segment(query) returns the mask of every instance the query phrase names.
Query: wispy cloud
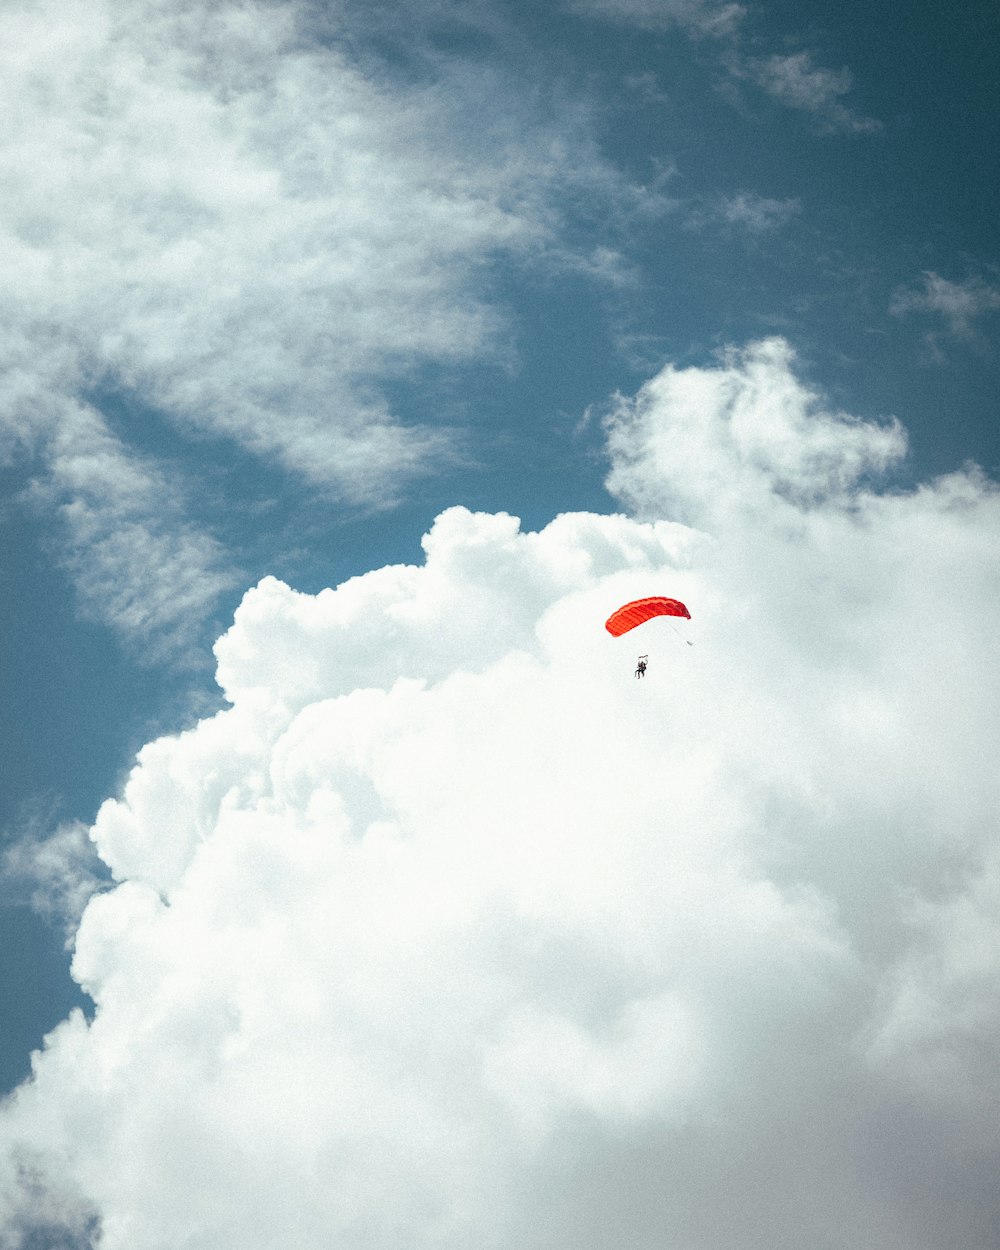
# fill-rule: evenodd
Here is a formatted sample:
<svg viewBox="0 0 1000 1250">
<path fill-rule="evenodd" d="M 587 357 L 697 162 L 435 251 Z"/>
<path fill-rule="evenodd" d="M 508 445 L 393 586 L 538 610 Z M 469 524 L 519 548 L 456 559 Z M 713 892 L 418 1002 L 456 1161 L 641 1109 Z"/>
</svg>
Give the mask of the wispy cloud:
<svg viewBox="0 0 1000 1250">
<path fill-rule="evenodd" d="M 85 907 L 96 892 L 109 884 L 107 869 L 97 855 L 86 825 L 78 821 L 63 822 L 44 833 L 40 822 L 29 821 L 26 828 L 18 830 L 0 854 L 0 899 L 5 905 L 26 904 L 48 920 L 60 925 L 70 941 L 75 934 Z"/>
<path fill-rule="evenodd" d="M 801 202 L 796 198 L 778 199 L 764 196 L 751 191 L 740 191 L 732 195 L 722 195 L 709 203 L 698 206 L 689 213 L 687 219 L 688 224 L 697 228 L 712 225 L 719 225 L 754 235 L 766 234 L 781 228 L 801 211 Z"/>
<path fill-rule="evenodd" d="M 185 518 L 185 487 L 153 462 L 127 449 L 92 408 L 66 403 L 42 454 L 41 469 L 23 496 L 34 509 L 56 521 L 56 559 L 72 577 L 84 615 L 115 628 L 145 660 L 183 662 L 223 592 L 235 584 L 236 576 L 221 545 Z"/>
<path fill-rule="evenodd" d="M 731 197 L 723 197 L 718 206 L 719 213 L 723 220 L 731 224 L 744 227 L 753 232 L 766 232 L 780 227 L 801 211 L 800 201 L 795 198 L 776 199 L 762 196 L 752 192 L 741 192 Z"/>
<path fill-rule="evenodd" d="M 894 292 L 890 304 L 890 313 L 900 317 L 912 314 L 927 314 L 943 319 L 948 332 L 958 338 L 971 339 L 975 337 L 975 323 L 987 315 L 1000 309 L 1000 287 L 974 275 L 961 282 L 953 282 L 932 271 L 925 271 L 920 281 L 908 286 L 901 286 Z"/>
<path fill-rule="evenodd" d="M 443 57 L 414 82 L 388 72 L 375 75 L 368 56 L 349 57 L 343 31 L 318 30 L 312 10 L 299 4 L 42 2 L 6 14 L 7 36 L 0 50 L 0 155 L 5 171 L 0 217 L 0 456 L 38 458 L 37 497 L 57 511 L 69 540 L 64 555 L 90 611 L 136 638 L 164 637 L 204 612 L 226 580 L 224 553 L 175 507 L 179 492 L 162 488 L 168 473 L 139 451 L 145 440 L 138 419 L 117 422 L 115 447 L 93 411 L 83 420 L 83 398 L 102 386 L 139 397 L 177 432 L 225 439 L 320 491 L 366 506 L 390 506 L 413 477 L 457 458 L 462 434 L 441 424 L 403 421 L 387 399 L 385 383 L 427 363 L 503 358 L 509 347 L 503 310 L 492 303 L 482 274 L 500 259 L 581 269 L 597 281 L 620 281 L 627 268 L 608 243 L 564 227 L 576 204 L 646 212 L 650 203 L 598 156 L 582 111 L 544 117 L 526 96 L 498 81 L 487 91 L 482 73 Z"/>
<path fill-rule="evenodd" d="M 744 5 L 723 0 L 566 0 L 566 5 L 571 11 L 613 22 L 654 30 L 677 26 L 693 34 L 722 38 L 730 35 L 742 23 L 747 11 Z"/>
<path fill-rule="evenodd" d="M 853 87 L 853 76 L 847 66 L 835 71 L 815 63 L 811 50 L 763 55 L 748 50 L 747 28 L 752 24 L 752 11 L 743 5 L 719 3 L 711 0 L 568 0 L 568 7 L 582 16 L 647 29 L 662 29 L 674 25 L 692 36 L 712 36 L 716 41 L 716 60 L 731 82 L 749 82 L 786 107 L 809 114 L 819 129 L 830 132 L 872 133 L 881 129 L 881 123 L 852 109 L 844 100 Z"/>
<path fill-rule="evenodd" d="M 810 51 L 801 51 L 791 54 L 776 54 L 763 58 L 738 56 L 732 59 L 731 67 L 736 76 L 748 79 L 777 101 L 787 107 L 810 114 L 822 128 L 832 131 L 871 133 L 881 129 L 881 123 L 849 108 L 843 101 L 853 86 L 853 76 L 848 68 L 833 70 L 815 64 Z"/>
<path fill-rule="evenodd" d="M 503 319 L 476 291 L 473 280 L 494 257 L 538 255 L 555 236 L 557 190 L 613 196 L 623 186 L 572 124 L 541 128 L 511 93 L 491 92 L 487 111 L 467 70 L 442 68 L 436 82 L 415 85 L 374 79 L 332 47 L 309 42 L 296 30 L 297 7 L 237 4 L 116 8 L 96 1 L 84 9 L 52 4 L 41 21 L 17 19 L 1 57 L 6 189 L 0 223 L 5 248 L 7 305 L 20 326 L 63 326 L 83 368 L 138 388 L 179 427 L 213 430 L 312 479 L 364 500 L 383 497 L 395 480 L 446 453 L 445 432 L 400 425 L 378 391 L 377 381 L 422 360 L 464 360 L 494 347 Z M 467 143 L 469 108 L 479 116 L 478 145 Z"/>
</svg>

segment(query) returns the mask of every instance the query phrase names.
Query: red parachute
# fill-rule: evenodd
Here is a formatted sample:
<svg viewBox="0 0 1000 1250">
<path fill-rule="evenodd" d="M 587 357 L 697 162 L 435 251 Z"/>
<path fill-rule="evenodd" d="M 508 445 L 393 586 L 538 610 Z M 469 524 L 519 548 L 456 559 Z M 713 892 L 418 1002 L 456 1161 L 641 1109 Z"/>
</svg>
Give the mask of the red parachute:
<svg viewBox="0 0 1000 1250">
<path fill-rule="evenodd" d="M 650 597 L 629 602 L 618 609 L 606 620 L 605 627 L 613 636 L 620 636 L 653 617 L 665 615 L 690 619 L 690 614 L 686 606 L 678 600 L 665 597 Z"/>
</svg>

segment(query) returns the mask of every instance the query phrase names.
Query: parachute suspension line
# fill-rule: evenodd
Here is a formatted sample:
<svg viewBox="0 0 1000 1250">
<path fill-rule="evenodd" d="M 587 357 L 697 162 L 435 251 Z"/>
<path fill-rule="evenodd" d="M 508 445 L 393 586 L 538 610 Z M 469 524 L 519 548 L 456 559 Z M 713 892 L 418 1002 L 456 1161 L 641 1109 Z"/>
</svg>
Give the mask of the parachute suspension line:
<svg viewBox="0 0 1000 1250">
<path fill-rule="evenodd" d="M 683 636 L 678 629 L 672 622 L 668 622 L 672 630 L 679 638 Z M 683 639 L 689 647 L 694 645 L 692 641 L 688 639 Z"/>
</svg>

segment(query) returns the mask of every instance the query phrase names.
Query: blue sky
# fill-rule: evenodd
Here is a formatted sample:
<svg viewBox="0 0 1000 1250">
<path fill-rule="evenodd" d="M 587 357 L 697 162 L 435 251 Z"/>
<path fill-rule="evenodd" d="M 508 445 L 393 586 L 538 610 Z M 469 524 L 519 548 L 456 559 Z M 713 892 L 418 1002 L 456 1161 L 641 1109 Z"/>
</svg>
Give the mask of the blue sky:
<svg viewBox="0 0 1000 1250">
<path fill-rule="evenodd" d="M 82 830 L 121 788 L 142 744 L 191 728 L 223 706 L 212 649 L 249 589 L 270 576 L 309 596 L 386 566 L 422 563 L 421 538 L 446 508 L 521 517 L 523 531 L 541 530 L 560 513 L 629 514 L 702 524 L 671 509 L 686 491 L 661 492 L 628 476 L 620 437 L 645 438 L 620 407 L 666 369 L 710 372 L 763 339 L 788 345 L 761 367 L 798 380 L 824 412 L 907 433 L 907 448 L 869 466 L 888 499 L 975 464 L 994 481 L 1000 466 L 1000 212 L 999 17 L 994 5 L 727 4 L 712 0 L 570 0 L 542 5 L 525 2 L 187 5 L 147 0 L 125 15 L 99 0 L 60 5 L 22 0 L 4 15 L 5 191 L 0 403 L 3 784 L 0 805 L 7 880 L 0 901 L 0 1083 L 9 1091 L 27 1076 L 30 1053 L 75 1004 L 92 1005 L 68 969 L 80 877 L 129 874 L 84 859 Z M 46 859 L 60 831 L 76 850 Z"/>
</svg>

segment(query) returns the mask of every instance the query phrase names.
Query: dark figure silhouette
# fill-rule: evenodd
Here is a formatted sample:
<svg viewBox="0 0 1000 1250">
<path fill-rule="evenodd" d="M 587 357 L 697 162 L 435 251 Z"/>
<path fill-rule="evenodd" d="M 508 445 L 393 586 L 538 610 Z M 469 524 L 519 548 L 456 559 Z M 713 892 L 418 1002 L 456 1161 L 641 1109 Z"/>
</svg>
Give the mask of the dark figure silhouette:
<svg viewBox="0 0 1000 1250">
<path fill-rule="evenodd" d="M 647 667 L 647 662 L 645 657 L 640 657 L 635 672 L 636 678 L 643 678 L 645 675 Z"/>
</svg>

